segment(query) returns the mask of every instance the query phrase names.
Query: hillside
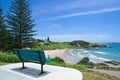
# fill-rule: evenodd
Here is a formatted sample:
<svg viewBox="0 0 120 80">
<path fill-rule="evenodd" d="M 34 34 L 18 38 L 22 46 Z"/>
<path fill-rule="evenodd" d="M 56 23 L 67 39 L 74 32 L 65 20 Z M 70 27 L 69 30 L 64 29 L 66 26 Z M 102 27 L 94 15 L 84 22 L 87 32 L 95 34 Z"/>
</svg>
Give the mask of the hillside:
<svg viewBox="0 0 120 80">
<path fill-rule="evenodd" d="M 76 40 L 71 42 L 56 42 L 45 40 L 46 41 L 42 40 L 36 39 L 34 40 L 34 44 L 33 48 L 36 49 L 45 49 L 43 50 L 50 49 L 57 49 L 70 48 L 85 48 L 98 47 L 107 47 L 105 45 L 101 45 L 94 43 L 92 43 L 80 40 Z"/>
</svg>

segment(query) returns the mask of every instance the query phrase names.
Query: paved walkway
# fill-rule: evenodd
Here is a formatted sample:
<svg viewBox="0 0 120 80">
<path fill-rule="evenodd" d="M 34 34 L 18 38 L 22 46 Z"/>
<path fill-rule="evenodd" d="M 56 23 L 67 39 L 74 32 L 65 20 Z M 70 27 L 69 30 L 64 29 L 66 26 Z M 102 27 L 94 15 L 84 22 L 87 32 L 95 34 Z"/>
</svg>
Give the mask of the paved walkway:
<svg viewBox="0 0 120 80">
<path fill-rule="evenodd" d="M 14 64 L 10 64 L 2 66 L 0 66 L 0 80 L 82 80 L 82 75 L 80 71 L 74 69 L 61 67 L 54 66 L 48 65 L 44 65 L 44 69 L 45 73 L 41 75 L 38 75 L 40 72 L 41 67 L 40 64 L 32 63 L 25 63 L 25 66 L 28 68 L 22 69 L 21 68 L 22 64 L 20 63 L 16 63 Z"/>
</svg>

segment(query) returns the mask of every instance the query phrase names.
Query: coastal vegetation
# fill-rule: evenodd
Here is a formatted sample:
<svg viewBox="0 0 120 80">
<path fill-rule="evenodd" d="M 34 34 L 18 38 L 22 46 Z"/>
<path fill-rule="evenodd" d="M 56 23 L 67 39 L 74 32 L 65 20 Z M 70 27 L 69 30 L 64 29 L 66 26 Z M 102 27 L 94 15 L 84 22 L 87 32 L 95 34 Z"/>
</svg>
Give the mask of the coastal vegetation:
<svg viewBox="0 0 120 80">
<path fill-rule="evenodd" d="M 14 54 L 10 54 L 2 53 L 0 51 L 0 62 L 12 63 L 19 62 L 20 61 L 18 57 Z"/>
<path fill-rule="evenodd" d="M 77 64 L 81 64 L 84 65 L 89 68 L 94 68 L 95 65 L 92 61 L 91 63 L 88 57 L 84 57 L 84 58 L 77 63 Z"/>
<path fill-rule="evenodd" d="M 120 71 L 120 67 L 113 67 L 102 65 L 96 65 L 97 67 L 97 69 L 106 70 L 119 71 Z"/>
<path fill-rule="evenodd" d="M 99 47 L 107 47 L 105 45 L 101 45 L 93 43 L 87 42 L 88 41 L 77 40 L 70 42 L 58 42 L 50 41 L 50 37 L 48 42 L 48 40 L 32 39 L 34 40 L 33 43 L 34 41 L 34 45 L 33 49 L 41 49 L 45 50 L 58 49 L 62 49 L 67 48 L 71 49 L 72 47 L 72 49 L 77 48 L 86 48 Z"/>
</svg>

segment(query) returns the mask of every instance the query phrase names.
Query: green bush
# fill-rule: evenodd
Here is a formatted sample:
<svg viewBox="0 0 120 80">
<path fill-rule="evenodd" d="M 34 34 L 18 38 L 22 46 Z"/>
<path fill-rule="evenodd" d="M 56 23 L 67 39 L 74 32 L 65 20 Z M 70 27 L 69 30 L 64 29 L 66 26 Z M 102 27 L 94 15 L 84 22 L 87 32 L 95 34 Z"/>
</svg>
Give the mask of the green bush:
<svg viewBox="0 0 120 80">
<path fill-rule="evenodd" d="M 17 56 L 13 54 L 4 54 L 6 53 L 2 54 L 4 53 L 0 53 L 0 62 L 19 62 L 19 60 Z"/>
<path fill-rule="evenodd" d="M 77 40 L 70 42 L 70 45 L 75 46 L 73 47 L 79 48 L 83 47 L 84 48 L 89 47 L 89 45 L 90 43 L 85 41 Z"/>
<path fill-rule="evenodd" d="M 95 64 L 93 62 L 89 62 L 88 67 L 90 68 L 94 68 Z"/>
<path fill-rule="evenodd" d="M 78 62 L 78 64 L 81 64 L 86 66 L 90 68 L 93 68 L 95 66 L 93 62 L 90 62 L 88 57 L 84 57 L 83 59 Z"/>
<path fill-rule="evenodd" d="M 88 65 L 89 63 L 89 58 L 88 57 L 84 57 L 83 59 L 78 62 L 78 64 Z"/>
<path fill-rule="evenodd" d="M 53 61 L 57 63 L 65 63 L 64 60 L 59 57 L 55 57 L 54 59 L 53 57 Z"/>
</svg>

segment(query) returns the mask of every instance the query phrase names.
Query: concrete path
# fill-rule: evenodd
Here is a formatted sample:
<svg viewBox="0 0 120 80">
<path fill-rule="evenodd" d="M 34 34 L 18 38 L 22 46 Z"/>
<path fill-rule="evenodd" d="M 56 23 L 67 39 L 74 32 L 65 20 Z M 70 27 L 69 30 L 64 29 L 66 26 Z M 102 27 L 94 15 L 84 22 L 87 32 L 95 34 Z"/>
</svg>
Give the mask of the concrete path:
<svg viewBox="0 0 120 80">
<path fill-rule="evenodd" d="M 83 77 L 81 72 L 77 70 L 69 68 L 60 67 L 48 65 L 44 65 L 44 69 L 45 73 L 41 75 L 38 75 L 40 72 L 41 67 L 40 64 L 32 63 L 25 63 L 25 67 L 28 67 L 24 69 L 21 69 L 22 64 L 20 63 L 16 63 L 14 64 L 10 64 L 2 66 L 0 66 L 0 80 L 82 80 Z"/>
</svg>

